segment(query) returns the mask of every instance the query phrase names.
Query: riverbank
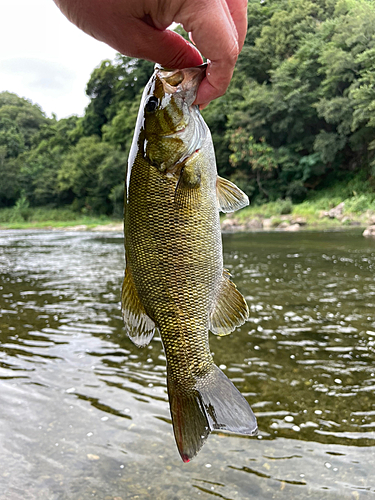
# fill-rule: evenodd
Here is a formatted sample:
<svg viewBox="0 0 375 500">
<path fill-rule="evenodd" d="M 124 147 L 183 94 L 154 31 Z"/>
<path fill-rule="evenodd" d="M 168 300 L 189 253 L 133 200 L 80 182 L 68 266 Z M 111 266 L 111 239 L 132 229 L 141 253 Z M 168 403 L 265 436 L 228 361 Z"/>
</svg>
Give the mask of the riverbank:
<svg viewBox="0 0 375 500">
<path fill-rule="evenodd" d="M 356 213 L 345 211 L 345 205 L 341 202 L 339 205 L 328 210 L 310 211 L 302 210 L 295 206 L 289 214 L 277 214 L 263 213 L 252 207 L 245 209 L 238 213 L 227 214 L 222 220 L 221 226 L 223 231 L 248 231 L 271 230 L 284 231 L 346 229 L 352 227 L 367 227 L 375 224 L 375 212 L 367 211 L 360 213 Z"/>
<path fill-rule="evenodd" d="M 41 229 L 55 231 L 102 231 L 107 232 L 123 231 L 123 221 L 114 221 L 109 219 L 108 221 L 102 221 L 99 225 L 97 222 L 89 221 L 65 221 L 60 223 L 56 223 L 53 221 L 42 222 L 35 221 L 28 223 L 18 223 L 0 224 L 0 230 L 21 229 Z"/>
<path fill-rule="evenodd" d="M 250 206 L 238 212 L 227 214 L 222 220 L 222 231 L 248 231 L 271 230 L 284 231 L 346 229 L 353 227 L 365 228 L 375 224 L 375 205 L 368 200 L 367 196 L 362 195 L 343 200 L 330 197 L 324 197 L 293 205 L 289 200 L 281 200 L 258 206 Z"/>
<path fill-rule="evenodd" d="M 243 231 L 289 231 L 312 230 L 328 230 L 347 229 L 352 227 L 365 228 L 375 225 L 375 207 L 364 195 L 353 197 L 343 201 L 332 198 L 324 198 L 313 201 L 306 201 L 300 204 L 293 205 L 289 200 L 280 200 L 257 206 L 250 206 L 237 212 L 222 215 L 221 220 L 222 230 L 226 232 Z M 15 214 L 14 209 L 0 209 L 0 229 L 41 229 L 75 231 L 93 230 L 98 231 L 123 231 L 123 222 L 106 216 L 96 217 L 85 216 L 67 209 L 39 209 L 29 209 L 25 221 L 21 214 Z M 340 203 L 334 204 L 335 201 Z"/>
<path fill-rule="evenodd" d="M 78 220 L 58 222 L 54 221 L 36 221 L 20 223 L 0 223 L 0 230 L 19 229 L 42 229 L 54 231 L 88 231 L 86 230 L 95 231 L 121 231 L 123 228 L 123 221 L 114 221 L 109 219 L 108 221 L 101 221 L 100 223 L 86 220 Z"/>
<path fill-rule="evenodd" d="M 74 211 L 69 208 L 51 208 L 41 207 L 35 208 L 29 207 L 18 209 L 16 207 L 0 209 L 0 229 L 39 229 L 62 230 L 92 230 L 99 227 L 105 227 L 109 230 L 114 230 L 121 229 L 122 225 L 121 220 L 115 220 L 106 216 L 91 216 Z M 117 229 L 112 229 L 114 225 Z"/>
</svg>

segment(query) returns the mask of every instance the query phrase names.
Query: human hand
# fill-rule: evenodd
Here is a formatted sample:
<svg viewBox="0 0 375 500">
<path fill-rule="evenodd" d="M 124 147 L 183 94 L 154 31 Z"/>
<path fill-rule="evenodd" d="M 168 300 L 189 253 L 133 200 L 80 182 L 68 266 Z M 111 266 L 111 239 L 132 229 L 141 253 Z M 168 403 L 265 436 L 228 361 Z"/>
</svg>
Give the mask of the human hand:
<svg viewBox="0 0 375 500">
<path fill-rule="evenodd" d="M 195 103 L 203 108 L 212 100 L 224 94 L 230 82 L 236 61 L 245 39 L 247 26 L 247 0 L 93 0 L 53 0 L 69 20 L 91 36 L 106 43 L 121 53 L 133 57 L 148 59 L 168 68 L 181 68 L 195 66 L 203 63 L 200 53 L 209 60 L 205 78 L 200 85 Z M 173 22 L 180 23 L 190 36 L 197 48 L 175 32 L 166 29 Z"/>
</svg>

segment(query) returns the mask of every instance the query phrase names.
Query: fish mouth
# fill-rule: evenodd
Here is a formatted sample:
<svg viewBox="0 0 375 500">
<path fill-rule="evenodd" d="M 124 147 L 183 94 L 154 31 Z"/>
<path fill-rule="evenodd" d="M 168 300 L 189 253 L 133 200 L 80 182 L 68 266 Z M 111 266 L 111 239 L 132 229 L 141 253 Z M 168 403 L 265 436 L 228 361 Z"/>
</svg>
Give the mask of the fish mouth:
<svg viewBox="0 0 375 500">
<path fill-rule="evenodd" d="M 163 68 L 159 65 L 155 65 L 155 72 L 162 83 L 164 92 L 170 97 L 175 93 L 175 97 L 180 104 L 180 108 L 184 116 L 175 130 L 171 133 L 163 135 L 163 139 L 177 139 L 183 142 L 185 151 L 177 163 L 185 161 L 193 154 L 200 150 L 207 134 L 207 127 L 197 105 L 193 105 L 199 85 L 204 78 L 206 74 L 207 63 L 196 67 L 181 69 L 169 69 Z"/>
<path fill-rule="evenodd" d="M 189 106 L 194 102 L 198 88 L 200 84 L 206 75 L 207 63 L 202 64 L 202 65 L 190 68 L 178 69 L 173 69 L 173 70 L 164 68 L 159 65 L 155 65 L 155 70 L 158 74 L 162 82 L 166 94 L 173 94 L 177 92 L 183 92 L 185 100 Z"/>
</svg>

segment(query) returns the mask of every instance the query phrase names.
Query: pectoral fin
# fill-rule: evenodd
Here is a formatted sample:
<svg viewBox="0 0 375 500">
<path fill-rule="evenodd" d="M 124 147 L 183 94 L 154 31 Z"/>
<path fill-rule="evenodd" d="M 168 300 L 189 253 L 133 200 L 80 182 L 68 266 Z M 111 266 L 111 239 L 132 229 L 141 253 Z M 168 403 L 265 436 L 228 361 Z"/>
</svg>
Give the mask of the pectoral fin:
<svg viewBox="0 0 375 500">
<path fill-rule="evenodd" d="M 229 181 L 219 176 L 218 175 L 216 185 L 219 210 L 225 213 L 232 212 L 242 208 L 249 205 L 249 200 L 246 194 L 239 189 L 236 185 Z"/>
<path fill-rule="evenodd" d="M 156 329 L 155 324 L 146 313 L 140 300 L 130 272 L 127 267 L 125 271 L 125 276 L 122 288 L 121 304 L 122 306 L 122 313 L 126 329 L 129 336 L 133 343 L 139 347 L 143 347 L 150 343 Z"/>
<path fill-rule="evenodd" d="M 196 165 L 196 162 L 188 161 L 184 166 L 181 171 L 180 177 L 176 187 L 175 196 L 175 203 L 182 208 L 195 208 L 199 202 L 200 196 L 199 188 L 201 184 L 201 174 L 199 169 Z"/>
<path fill-rule="evenodd" d="M 249 313 L 248 307 L 246 301 L 242 295 L 238 290 L 235 284 L 230 280 L 230 276 L 228 272 L 224 270 L 223 274 L 222 283 L 215 307 L 211 315 L 209 328 L 214 334 L 221 335 L 225 335 L 229 334 L 237 327 L 242 325 L 248 317 Z"/>
</svg>

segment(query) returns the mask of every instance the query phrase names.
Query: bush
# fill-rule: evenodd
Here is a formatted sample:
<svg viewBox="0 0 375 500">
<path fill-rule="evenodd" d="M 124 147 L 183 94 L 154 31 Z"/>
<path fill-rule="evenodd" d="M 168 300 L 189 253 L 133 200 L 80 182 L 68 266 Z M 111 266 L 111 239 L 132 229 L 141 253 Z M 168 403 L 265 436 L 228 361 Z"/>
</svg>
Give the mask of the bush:
<svg viewBox="0 0 375 500">
<path fill-rule="evenodd" d="M 291 182 L 287 188 L 286 193 L 287 197 L 291 198 L 291 200 L 295 203 L 299 203 L 303 201 L 306 197 L 308 190 L 300 180 L 296 180 L 292 182 Z"/>
<path fill-rule="evenodd" d="M 359 213 L 363 212 L 367 210 L 375 210 L 374 196 L 370 194 L 362 194 L 364 195 L 355 196 L 345 201 L 345 212 Z"/>
<path fill-rule="evenodd" d="M 18 222 L 27 221 L 30 215 L 30 208 L 29 203 L 25 195 L 22 195 L 16 202 L 11 217 L 11 222 Z"/>
<path fill-rule="evenodd" d="M 280 214 L 282 215 L 286 215 L 291 214 L 293 209 L 293 205 L 291 200 L 292 199 L 288 198 L 284 200 L 281 200 Z"/>
</svg>

